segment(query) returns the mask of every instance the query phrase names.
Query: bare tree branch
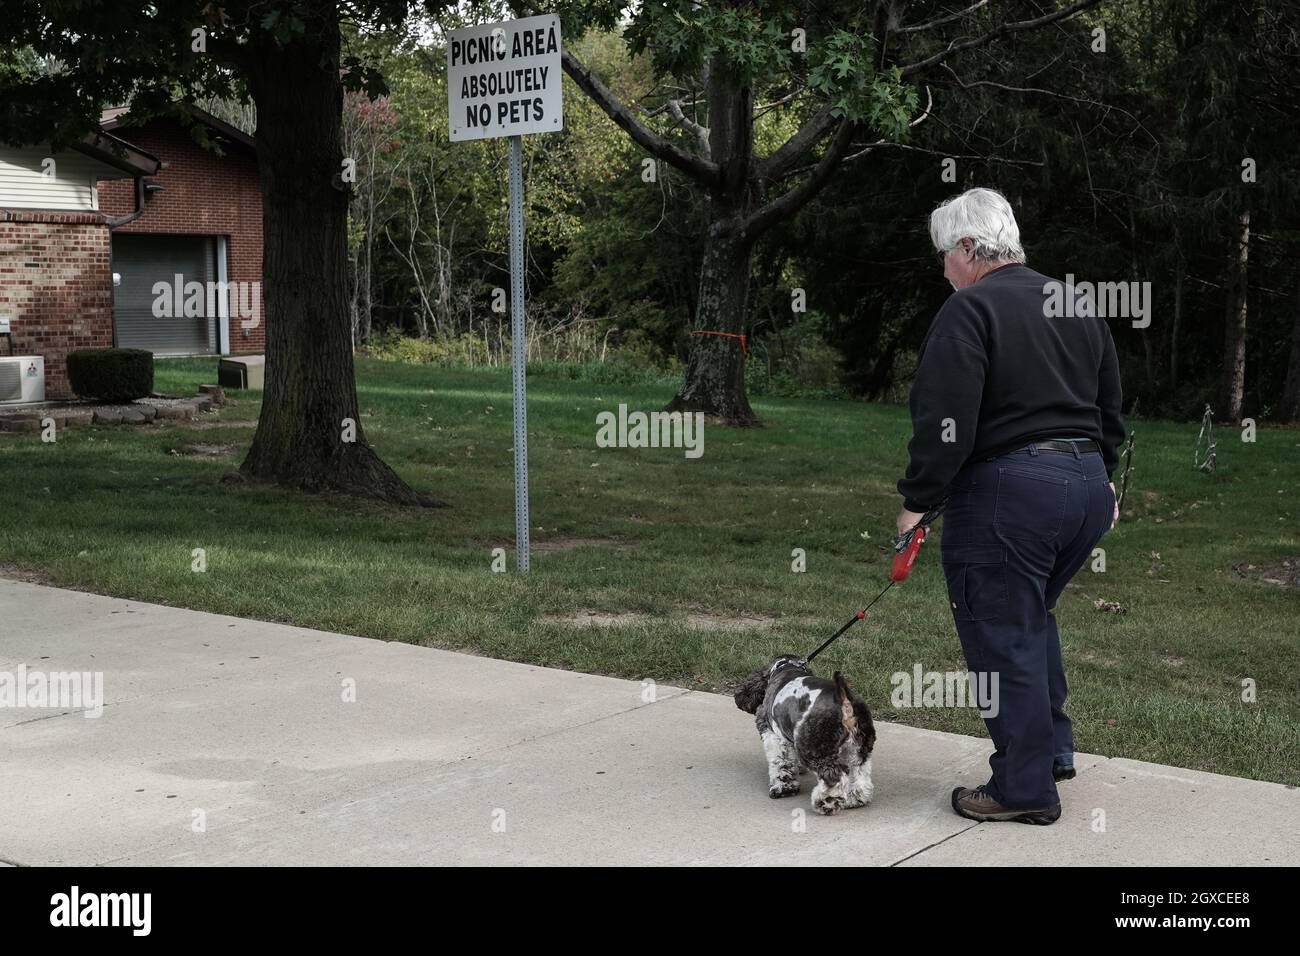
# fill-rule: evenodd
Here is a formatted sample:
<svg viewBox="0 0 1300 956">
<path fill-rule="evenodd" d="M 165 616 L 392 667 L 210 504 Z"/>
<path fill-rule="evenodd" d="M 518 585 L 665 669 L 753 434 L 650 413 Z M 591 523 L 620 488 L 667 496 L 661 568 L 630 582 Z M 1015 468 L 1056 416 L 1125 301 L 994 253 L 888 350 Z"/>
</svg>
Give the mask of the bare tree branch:
<svg viewBox="0 0 1300 956">
<path fill-rule="evenodd" d="M 856 153 L 844 157 L 841 162 L 848 162 L 859 158 L 869 153 L 875 148 L 881 146 L 899 146 L 900 148 L 919 149 L 915 147 L 907 147 L 881 139 L 867 146 Z M 933 103 L 933 98 L 930 86 L 925 86 L 927 97 L 927 103 L 923 113 L 909 123 L 909 127 L 914 128 L 926 120 L 931 114 Z M 808 167 L 795 171 L 801 173 L 814 167 Z"/>
<path fill-rule="evenodd" d="M 835 123 L 830 106 L 826 105 L 807 121 L 784 143 L 766 157 L 756 160 L 756 172 L 759 179 L 764 181 L 779 179 L 796 162 L 831 130 Z"/>
<path fill-rule="evenodd" d="M 978 2 L 963 10 L 920 24 L 896 28 L 892 32 L 898 34 L 903 34 L 919 32 L 954 21 L 963 17 L 986 5 L 989 0 L 978 0 Z"/>
<path fill-rule="evenodd" d="M 648 109 L 644 107 L 640 107 L 642 113 L 645 117 L 650 118 L 670 111 L 669 101 L 666 101 L 659 106 L 652 109 Z M 686 105 L 693 107 L 697 106 L 701 102 L 693 97 L 690 102 L 684 104 L 682 100 L 676 100 L 678 106 Z"/>
<path fill-rule="evenodd" d="M 760 116 L 803 95 L 806 91 L 801 88 L 793 91 L 777 99 L 770 103 L 755 107 L 755 116 L 756 120 Z"/>
<path fill-rule="evenodd" d="M 678 100 L 669 100 L 666 105 L 676 121 L 695 136 L 700 150 L 700 155 L 707 161 L 711 160 L 711 151 L 709 137 L 710 132 L 708 128 L 697 123 L 685 115 Z"/>
<path fill-rule="evenodd" d="M 946 48 L 924 59 L 901 67 L 901 76 L 905 78 L 924 71 L 943 62 L 952 55 L 966 50 L 986 45 L 1002 35 L 1034 29 L 1068 18 L 1082 10 L 1096 5 L 1100 0 L 1080 0 L 1070 6 L 1040 17 L 1020 21 L 1004 22 L 988 32 L 978 37 L 960 42 L 954 41 Z"/>
<path fill-rule="evenodd" d="M 678 168 L 706 187 L 714 187 L 721 181 L 718 166 L 707 159 L 688 153 L 642 124 L 628 107 L 613 94 L 589 68 L 576 59 L 567 48 L 561 52 L 564 70 L 584 92 L 621 128 L 636 142 L 655 156 Z"/>
<path fill-rule="evenodd" d="M 806 178 L 779 197 L 763 206 L 747 217 L 744 224 L 744 231 L 752 238 L 756 237 L 777 221 L 791 216 L 819 192 L 828 181 L 844 155 L 856 127 L 850 122 L 843 120 L 822 157 Z"/>
<path fill-rule="evenodd" d="M 964 82 L 952 67 L 945 63 L 943 67 L 964 91 L 983 86 L 1012 92 L 1041 94 L 1079 104 L 1097 107 L 1106 112 L 1115 111 L 1128 117 L 1155 143 L 1159 144 L 1159 140 L 1143 125 L 1140 119 L 1130 112 L 1120 107 L 1095 100 L 1077 97 L 1042 88 L 1032 87 L 1018 87 L 986 80 L 979 80 L 968 83 Z"/>
<path fill-rule="evenodd" d="M 877 0 L 874 18 L 873 35 L 876 41 L 876 53 L 874 65 L 874 69 L 879 72 L 885 69 L 892 11 L 891 5 L 884 0 Z"/>
<path fill-rule="evenodd" d="M 684 114 L 681 101 L 676 99 L 668 99 L 661 105 L 653 109 L 640 108 L 643 114 L 648 119 L 668 111 L 675 119 L 674 127 L 681 126 L 685 128 L 695 136 L 700 149 L 700 155 L 707 160 L 711 158 L 711 148 L 709 142 L 709 129 L 699 124 Z M 692 107 L 699 105 L 699 100 L 692 100 L 688 105 Z"/>
<path fill-rule="evenodd" d="M 956 159 L 966 159 L 1000 163 L 1010 165 L 1033 166 L 1042 167 L 1046 163 L 1038 161 L 1010 159 L 991 155 L 965 154 L 960 154 L 881 140 L 871 144 L 857 152 L 845 157 L 843 161 L 845 163 L 855 160 L 871 152 L 877 148 L 891 148 L 922 153 Z"/>
</svg>

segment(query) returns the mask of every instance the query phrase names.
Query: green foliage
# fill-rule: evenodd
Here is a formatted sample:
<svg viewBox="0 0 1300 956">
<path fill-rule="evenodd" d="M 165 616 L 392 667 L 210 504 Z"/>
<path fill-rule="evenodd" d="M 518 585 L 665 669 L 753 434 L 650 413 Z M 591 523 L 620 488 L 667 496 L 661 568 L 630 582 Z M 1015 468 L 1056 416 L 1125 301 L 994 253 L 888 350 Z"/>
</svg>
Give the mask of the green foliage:
<svg viewBox="0 0 1300 956">
<path fill-rule="evenodd" d="M 1023 35 L 1014 44 L 1018 64 L 1054 64 L 1031 82 L 1012 82 L 1003 63 L 993 58 L 962 58 L 932 84 L 932 114 L 910 132 L 917 151 L 877 148 L 849 165 L 793 222 L 784 223 L 761 245 L 759 259 L 782 261 L 787 285 L 807 288 L 810 306 L 826 313 L 825 336 L 845 355 L 844 380 L 856 395 L 905 397 L 910 383 L 906 356 L 918 347 L 934 315 L 951 291 L 932 257 L 925 217 L 942 200 L 976 184 L 1002 190 L 1012 202 L 1031 267 L 1048 275 L 1094 281 L 1149 281 L 1154 300 L 1150 328 L 1136 331 L 1124 318 L 1109 322 L 1122 360 L 1126 410 L 1137 400 L 1143 413 L 1197 418 L 1223 367 L 1224 319 L 1232 250 L 1228 238 L 1243 202 L 1252 210 L 1245 404 L 1254 415 L 1276 407 L 1289 368 L 1300 278 L 1299 158 L 1291 131 L 1300 127 L 1300 109 L 1285 81 L 1288 33 L 1283 17 L 1262 11 L 1252 21 L 1223 0 L 1108 5 L 1104 17 Z M 1091 51 L 1091 27 L 1105 22 L 1108 52 Z M 941 180 L 939 163 L 956 155 L 957 183 Z M 1243 157 L 1257 159 L 1258 182 L 1242 183 Z M 754 286 L 760 304 L 772 278 Z"/>
<path fill-rule="evenodd" d="M 749 387 L 768 394 L 806 388 L 895 397 L 906 394 L 908 363 L 948 290 L 930 258 L 924 218 L 939 201 L 972 184 L 1001 188 L 1016 209 L 1032 266 L 1047 273 L 1099 280 L 1150 279 L 1156 301 L 1151 329 L 1111 325 L 1124 362 L 1126 395 L 1148 413 L 1194 415 L 1221 368 L 1230 225 L 1243 207 L 1252 210 L 1246 404 L 1254 412 L 1274 409 L 1289 370 L 1300 268 L 1300 153 L 1296 153 L 1295 45 L 1283 12 L 1263 4 L 1247 17 L 1231 0 L 1121 1 L 1044 31 L 1027 31 L 948 61 L 951 67 L 904 79 L 898 65 L 997 26 L 1003 13 L 985 7 L 944 28 L 890 36 L 882 67 L 869 7 L 851 2 L 766 4 L 656 0 L 630 8 L 589 0 L 527 4 L 374 2 L 350 5 L 345 29 L 347 82 L 373 97 L 387 87 L 396 121 L 391 148 L 362 170 L 378 188 L 372 252 L 374 326 L 414 334 L 419 344 L 383 348 L 407 362 L 498 362 L 504 337 L 491 300 L 507 276 L 505 141 L 448 143 L 442 27 L 548 10 L 562 16 L 566 43 L 647 125 L 687 150 L 694 137 L 659 108 L 668 94 L 680 97 L 687 115 L 709 125 L 702 89 L 706 63 L 749 87 L 755 106 L 754 155 L 771 153 L 822 105 L 863 127 L 856 140 L 906 141 L 914 150 L 878 147 L 842 169 L 814 204 L 758 242 L 751 291 Z M 706 208 L 704 190 L 662 162 L 655 184 L 639 178 L 646 154 L 565 76 L 565 129 L 526 140 L 529 317 L 549 356 L 669 369 L 690 347 Z M 14 0 L 0 29 L 0 139 L 32 142 L 84 135 L 103 103 L 133 101 L 141 115 L 196 96 L 245 95 L 239 72 L 190 50 L 190 28 L 202 24 L 218 52 L 224 41 L 293 43 L 312 23 L 300 2 L 89 5 L 73 0 Z M 803 286 L 821 319 L 793 350 L 785 296 Z M 946 12 L 943 3 L 917 3 L 900 12 L 905 26 Z M 941 181 L 936 164 L 958 155 L 958 183 Z M 1107 53 L 1092 53 L 1090 28 L 1106 25 Z M 348 238 L 355 256 L 365 236 L 355 209 Z M 925 85 L 934 102 L 929 116 L 914 128 Z M 1257 161 L 1258 182 L 1242 183 L 1241 160 Z M 1177 339 L 1172 319 L 1179 275 L 1183 287 Z M 806 51 L 795 50 L 794 29 L 806 30 Z M 826 347 L 815 359 L 809 336 Z"/>
<path fill-rule="evenodd" d="M 680 75 L 698 72 L 706 62 L 718 58 L 728 72 L 730 80 L 738 84 L 755 84 L 789 68 L 793 55 L 790 40 L 790 29 L 798 24 L 792 10 L 760 10 L 757 6 L 718 4 L 701 5 L 690 0 L 654 0 L 640 4 L 625 33 L 632 55 L 649 54 L 659 75 Z"/>
<path fill-rule="evenodd" d="M 75 350 L 67 353 L 66 362 L 70 382 L 73 392 L 81 397 L 113 402 L 125 402 L 149 396 L 153 392 L 154 376 L 153 353 L 144 350 L 124 348 Z"/>
<path fill-rule="evenodd" d="M 865 125 L 887 138 L 900 142 L 906 141 L 910 123 L 918 106 L 917 88 L 902 82 L 900 67 L 894 66 L 883 74 L 876 73 L 871 67 L 872 50 L 869 40 L 840 30 L 810 51 L 809 61 L 812 65 L 808 72 L 808 87 L 831 102 L 833 115 Z"/>
<path fill-rule="evenodd" d="M 676 173 L 666 170 L 658 184 L 645 184 L 639 176 L 642 153 L 565 77 L 565 130 L 523 140 L 527 190 L 529 316 L 550 355 L 557 335 L 564 340 L 557 353 L 572 360 L 583 356 L 578 333 L 588 341 L 585 354 L 623 352 L 624 338 L 634 332 L 635 361 L 663 364 L 674 351 L 694 293 L 693 236 L 700 201 Z M 471 361 L 497 361 L 504 340 L 492 298 L 508 276 L 506 217 L 506 141 L 447 142 L 446 89 L 441 51 L 416 38 L 385 36 L 354 37 L 353 48 L 386 75 L 392 93 L 386 101 L 397 120 L 393 150 L 381 156 L 374 174 L 381 178 L 374 257 L 375 324 L 441 343 L 465 334 L 491 343 L 491 355 L 472 355 Z M 625 43 L 616 34 L 596 34 L 566 41 L 567 46 L 603 72 L 612 88 L 628 98 L 648 78 L 648 63 L 628 60 Z M 361 246 L 364 223 L 355 210 L 349 226 L 353 250 Z M 429 266 L 441 256 L 448 265 L 444 276 Z M 423 285 L 416 279 L 409 258 L 421 266 Z"/>
<path fill-rule="evenodd" d="M 292 6 L 287 9 L 280 7 L 273 7 L 262 16 L 260 22 L 261 29 L 271 34 L 278 43 L 285 44 L 302 37 L 306 32 L 306 24 L 297 14 L 296 7 Z"/>
<path fill-rule="evenodd" d="M 447 367 L 471 367 L 488 364 L 489 357 L 486 346 L 482 339 L 467 333 L 452 338 L 422 339 L 405 336 L 398 329 L 390 328 L 376 335 L 367 346 L 366 353 L 376 358 L 413 365 L 433 365 Z"/>
<path fill-rule="evenodd" d="M 11 49 L 0 49 L 0 82 L 14 83 L 30 81 L 42 73 L 43 64 L 30 47 L 22 47 Z"/>
<path fill-rule="evenodd" d="M 763 396 L 818 398 L 842 398 L 847 394 L 841 382 L 842 355 L 826 341 L 824 330 L 826 316 L 815 310 L 801 315 L 787 327 L 773 330 L 753 345 L 746 367 L 746 386 L 748 394 Z"/>
<path fill-rule="evenodd" d="M 700 75 L 706 64 L 722 70 L 729 82 L 762 90 L 779 87 L 802 75 L 808 90 L 832 106 L 833 115 L 867 125 L 881 135 L 902 140 L 919 104 L 916 88 L 903 82 L 898 66 L 878 75 L 874 68 L 878 48 L 861 7 L 851 6 L 805 9 L 801 3 L 764 8 L 743 4 L 699 4 L 691 0 L 660 0 L 639 5 L 624 34 L 632 55 L 649 54 L 657 76 L 679 78 Z M 795 31 L 801 29 L 806 50 L 796 48 Z"/>
<path fill-rule="evenodd" d="M 0 69 L 0 141 L 24 144 L 52 142 L 58 149 L 97 129 L 101 110 L 108 105 L 131 103 L 134 118 L 175 112 L 175 101 L 191 102 L 200 95 L 232 95 L 236 76 L 217 57 L 193 49 L 192 30 L 205 29 L 213 43 L 261 31 L 238 17 L 239 11 L 229 4 L 221 13 L 225 25 L 211 5 L 195 0 L 184 0 L 160 5 L 139 0 L 116 3 L 85 3 L 78 0 L 12 0 L 0 21 L 0 50 L 27 50 L 50 66 L 47 70 L 15 72 Z"/>
</svg>

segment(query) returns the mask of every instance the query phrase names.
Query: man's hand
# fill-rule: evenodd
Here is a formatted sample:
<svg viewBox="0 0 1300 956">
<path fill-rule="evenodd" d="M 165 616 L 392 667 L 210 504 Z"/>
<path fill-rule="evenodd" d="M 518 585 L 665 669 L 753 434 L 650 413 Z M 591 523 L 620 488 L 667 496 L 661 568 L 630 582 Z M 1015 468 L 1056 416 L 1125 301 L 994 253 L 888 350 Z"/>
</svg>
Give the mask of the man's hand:
<svg viewBox="0 0 1300 956">
<path fill-rule="evenodd" d="M 1115 503 L 1113 513 L 1112 522 L 1109 530 L 1113 530 L 1117 523 L 1119 515 L 1118 499 L 1114 484 L 1112 481 L 1110 487 L 1112 491 L 1113 499 Z"/>
<path fill-rule="evenodd" d="M 896 525 L 897 535 L 902 535 L 916 526 L 923 516 L 923 513 L 918 513 L 910 511 L 903 507 L 900 511 L 897 518 Z"/>
</svg>

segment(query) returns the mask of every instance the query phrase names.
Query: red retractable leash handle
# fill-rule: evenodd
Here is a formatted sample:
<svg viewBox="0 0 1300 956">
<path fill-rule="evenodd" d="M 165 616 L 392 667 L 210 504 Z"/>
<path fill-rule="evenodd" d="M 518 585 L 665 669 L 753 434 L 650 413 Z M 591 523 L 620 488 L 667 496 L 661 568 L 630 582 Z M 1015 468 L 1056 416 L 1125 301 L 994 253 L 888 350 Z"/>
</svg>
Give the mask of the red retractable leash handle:
<svg viewBox="0 0 1300 956">
<path fill-rule="evenodd" d="M 865 617 L 868 610 L 895 584 L 904 581 L 908 576 L 917 558 L 920 549 L 928 533 L 929 526 L 942 511 L 945 503 L 941 504 L 923 514 L 916 526 L 896 538 L 894 542 L 895 556 L 892 562 L 889 584 L 863 609 L 857 612 L 838 630 L 804 660 L 805 666 L 809 663 L 855 623 Z"/>
<path fill-rule="evenodd" d="M 890 574 L 891 582 L 900 583 L 906 579 L 919 553 L 920 548 L 926 538 L 928 529 L 923 525 L 919 525 L 906 533 L 900 541 L 901 550 L 898 550 L 893 560 Z"/>
<path fill-rule="evenodd" d="M 895 555 L 891 569 L 890 577 L 892 582 L 900 583 L 906 579 L 919 553 L 920 548 L 927 536 L 930 526 L 942 512 L 946 504 L 946 500 L 925 512 L 915 526 L 894 539 Z"/>
</svg>

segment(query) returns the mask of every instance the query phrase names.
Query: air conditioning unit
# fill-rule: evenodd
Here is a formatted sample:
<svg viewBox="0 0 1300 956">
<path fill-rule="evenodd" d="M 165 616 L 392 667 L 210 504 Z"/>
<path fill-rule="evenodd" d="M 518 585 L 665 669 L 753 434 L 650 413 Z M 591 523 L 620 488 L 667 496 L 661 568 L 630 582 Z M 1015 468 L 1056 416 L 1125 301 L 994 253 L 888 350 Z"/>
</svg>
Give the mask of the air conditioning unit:
<svg viewBox="0 0 1300 956">
<path fill-rule="evenodd" d="M 0 356 L 0 405 L 13 405 L 44 402 L 45 398 L 45 381 L 44 360 L 42 356 Z"/>
</svg>

